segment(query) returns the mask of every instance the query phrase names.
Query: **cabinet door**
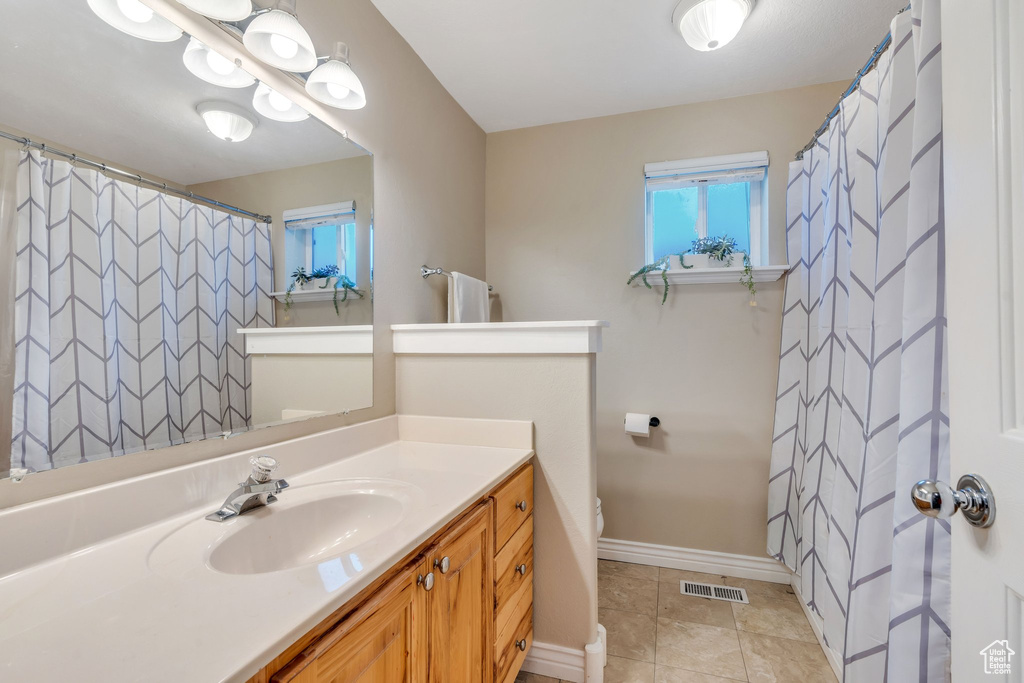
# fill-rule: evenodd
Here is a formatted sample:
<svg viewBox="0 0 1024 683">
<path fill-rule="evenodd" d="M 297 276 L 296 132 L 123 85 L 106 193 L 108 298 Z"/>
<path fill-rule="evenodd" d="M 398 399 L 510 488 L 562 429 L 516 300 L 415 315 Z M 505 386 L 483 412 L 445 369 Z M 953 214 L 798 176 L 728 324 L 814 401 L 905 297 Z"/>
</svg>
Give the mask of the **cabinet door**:
<svg viewBox="0 0 1024 683">
<path fill-rule="evenodd" d="M 429 682 L 434 683 L 490 683 L 492 675 L 494 589 L 493 580 L 493 538 L 491 522 L 492 508 L 489 500 L 480 506 L 462 522 L 442 537 L 428 557 L 429 569 L 435 577 L 430 599 L 431 629 Z"/>
<path fill-rule="evenodd" d="M 424 563 L 404 571 L 379 591 L 358 611 L 322 637 L 275 675 L 272 680 L 277 683 L 426 683 L 429 622 L 428 593 L 416 580 L 428 571 Z"/>
</svg>

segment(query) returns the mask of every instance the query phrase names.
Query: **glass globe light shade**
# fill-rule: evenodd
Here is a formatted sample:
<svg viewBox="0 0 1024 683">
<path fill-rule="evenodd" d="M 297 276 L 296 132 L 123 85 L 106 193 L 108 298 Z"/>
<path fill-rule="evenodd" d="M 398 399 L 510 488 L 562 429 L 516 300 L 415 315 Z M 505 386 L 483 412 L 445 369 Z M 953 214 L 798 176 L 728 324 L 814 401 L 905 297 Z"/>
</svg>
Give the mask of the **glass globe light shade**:
<svg viewBox="0 0 1024 683">
<path fill-rule="evenodd" d="M 684 0 L 677 6 L 673 16 L 673 22 L 689 46 L 698 51 L 710 51 L 723 47 L 736 37 L 752 8 L 753 0 Z"/>
</svg>

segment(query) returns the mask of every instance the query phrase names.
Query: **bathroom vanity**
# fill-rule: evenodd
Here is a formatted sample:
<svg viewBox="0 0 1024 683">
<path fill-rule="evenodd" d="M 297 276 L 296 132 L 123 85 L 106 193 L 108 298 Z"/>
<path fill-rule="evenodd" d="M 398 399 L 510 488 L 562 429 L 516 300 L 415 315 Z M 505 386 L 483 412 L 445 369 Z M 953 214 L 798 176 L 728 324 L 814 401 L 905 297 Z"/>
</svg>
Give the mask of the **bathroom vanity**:
<svg viewBox="0 0 1024 683">
<path fill-rule="evenodd" d="M 393 416 L 278 444 L 255 452 L 242 452 L 0 511 L 0 543 L 20 551 L 0 555 L 0 651 L 0 681 L 101 680 L 230 682 L 347 681 L 398 683 L 511 681 L 532 644 L 534 519 L 532 423 Z M 268 454 L 281 465 L 274 474 L 288 481 L 273 503 L 217 523 L 208 518 L 246 475 L 252 454 Z M 60 527 L 62 534 L 39 534 L 38 529 Z"/>
<path fill-rule="evenodd" d="M 250 683 L 320 682 L 325 681 L 404 683 L 510 682 L 515 679 L 532 639 L 533 577 L 533 465 L 526 464 L 328 617 L 250 679 Z"/>
</svg>

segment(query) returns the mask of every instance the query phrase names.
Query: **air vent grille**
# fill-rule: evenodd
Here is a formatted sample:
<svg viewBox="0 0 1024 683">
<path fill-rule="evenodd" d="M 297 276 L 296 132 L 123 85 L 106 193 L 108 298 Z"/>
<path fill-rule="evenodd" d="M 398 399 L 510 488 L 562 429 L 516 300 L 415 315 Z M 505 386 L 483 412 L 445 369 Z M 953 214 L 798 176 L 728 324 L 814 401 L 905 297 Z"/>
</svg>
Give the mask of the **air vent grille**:
<svg viewBox="0 0 1024 683">
<path fill-rule="evenodd" d="M 680 580 L 680 589 L 682 594 L 686 595 L 746 604 L 749 604 L 745 589 L 739 588 Z"/>
</svg>

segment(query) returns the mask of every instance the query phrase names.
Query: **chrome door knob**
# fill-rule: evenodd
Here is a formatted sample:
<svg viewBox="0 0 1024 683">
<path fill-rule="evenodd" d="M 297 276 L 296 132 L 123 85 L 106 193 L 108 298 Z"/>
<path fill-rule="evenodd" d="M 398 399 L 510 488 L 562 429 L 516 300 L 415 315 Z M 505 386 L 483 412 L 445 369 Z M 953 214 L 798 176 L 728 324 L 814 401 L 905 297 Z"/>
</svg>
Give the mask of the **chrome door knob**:
<svg viewBox="0 0 1024 683">
<path fill-rule="evenodd" d="M 995 516 L 995 502 L 992 493 L 984 479 L 977 475 L 969 474 L 959 478 L 956 491 L 943 481 L 923 480 L 916 483 L 911 490 L 911 499 L 918 511 L 933 518 L 949 518 L 959 509 L 969 523 L 980 528 L 987 528 L 993 524 Z"/>
</svg>

